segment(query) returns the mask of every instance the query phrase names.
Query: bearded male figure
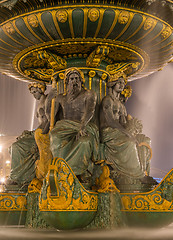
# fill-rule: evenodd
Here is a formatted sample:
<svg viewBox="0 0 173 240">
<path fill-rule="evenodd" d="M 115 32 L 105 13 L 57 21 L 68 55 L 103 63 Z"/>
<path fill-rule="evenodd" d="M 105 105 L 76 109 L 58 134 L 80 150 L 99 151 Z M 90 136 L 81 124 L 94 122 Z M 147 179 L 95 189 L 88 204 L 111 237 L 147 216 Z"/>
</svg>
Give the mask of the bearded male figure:
<svg viewBox="0 0 173 240">
<path fill-rule="evenodd" d="M 95 93 L 91 90 L 87 90 L 84 86 L 84 81 L 85 81 L 83 73 L 79 69 L 75 68 L 71 68 L 66 70 L 64 80 L 66 87 L 66 93 L 57 95 L 55 90 L 50 91 L 47 99 L 46 110 L 47 115 L 50 121 L 51 100 L 55 97 L 55 124 L 54 128 L 50 132 L 50 147 L 54 158 L 55 157 L 59 157 L 65 159 L 76 175 L 80 175 L 80 179 L 84 179 L 83 176 L 91 176 L 94 163 L 97 159 L 99 139 L 97 126 L 92 122 L 95 111 L 96 103 L 97 98 Z M 84 182 L 87 180 L 83 180 Z"/>
</svg>

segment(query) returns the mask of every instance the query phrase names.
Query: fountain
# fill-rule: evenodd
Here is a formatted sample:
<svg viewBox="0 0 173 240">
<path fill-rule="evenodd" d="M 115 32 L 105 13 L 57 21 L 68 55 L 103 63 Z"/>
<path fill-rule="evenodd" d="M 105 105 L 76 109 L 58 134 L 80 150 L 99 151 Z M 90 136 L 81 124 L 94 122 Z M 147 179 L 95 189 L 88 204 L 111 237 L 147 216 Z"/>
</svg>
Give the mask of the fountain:
<svg viewBox="0 0 173 240">
<path fill-rule="evenodd" d="M 42 89 L 41 84 L 48 85 L 52 84 L 52 88 L 56 88 L 58 95 L 63 99 L 68 93 L 67 78 L 69 70 L 81 76 L 83 91 L 92 92 L 97 99 L 90 102 L 90 108 L 95 102 L 92 118 L 95 125 L 100 126 L 99 119 L 100 109 L 105 99 L 111 95 L 110 90 L 114 88 L 112 83 L 123 78 L 125 83 L 141 78 L 161 69 L 168 63 L 172 61 L 173 47 L 173 1 L 169 0 L 162 1 L 158 0 L 63 0 L 44 0 L 40 1 L 30 0 L 0 0 L 0 7 L 0 64 L 1 72 L 18 80 L 32 82 L 29 88 Z M 41 141 L 43 137 L 38 128 L 35 132 L 35 136 L 27 132 L 19 139 L 23 143 L 24 139 L 36 143 L 36 147 L 32 151 L 32 155 L 36 154 L 48 161 L 47 167 L 42 177 L 36 172 L 36 179 L 30 174 L 31 178 L 24 187 L 19 184 L 9 184 L 5 192 L 0 193 L 1 203 L 0 208 L 1 224 L 12 225 L 18 224 L 19 220 L 21 225 L 25 224 L 31 227 L 53 227 L 59 229 L 75 229 L 81 228 L 96 229 L 103 228 L 108 229 L 124 225 L 135 226 L 163 226 L 173 222 L 172 192 L 173 174 L 172 170 L 167 174 L 160 184 L 156 185 L 149 175 L 149 162 L 152 156 L 149 139 L 140 132 L 131 135 L 139 142 L 137 149 L 140 158 L 144 159 L 141 164 L 141 175 L 145 175 L 143 181 L 139 181 L 139 177 L 129 177 L 114 169 L 106 157 L 104 141 L 98 140 L 98 149 L 94 148 L 97 153 L 98 157 L 94 164 L 92 177 L 91 181 L 82 180 L 78 170 L 70 161 L 67 148 L 62 156 L 57 149 L 59 139 L 56 134 L 56 128 L 64 131 L 60 127 L 66 128 L 67 122 L 55 126 L 54 116 L 56 111 L 56 101 L 52 100 L 52 109 L 50 113 L 50 137 L 45 131 L 43 144 Z M 124 100 L 120 100 L 122 105 L 131 94 L 131 90 L 128 86 L 123 89 Z M 130 116 L 126 116 L 129 123 L 133 120 L 133 125 L 140 123 Z M 62 108 L 64 108 L 64 100 L 68 104 L 68 99 L 59 101 Z M 81 153 L 86 152 L 83 146 Z M 65 147 L 65 141 L 60 143 Z M 92 139 L 92 149 L 95 143 Z M 95 138 L 97 134 L 92 132 Z M 63 156 L 69 159 L 65 161 Z M 127 170 L 131 171 L 130 165 Z"/>
</svg>

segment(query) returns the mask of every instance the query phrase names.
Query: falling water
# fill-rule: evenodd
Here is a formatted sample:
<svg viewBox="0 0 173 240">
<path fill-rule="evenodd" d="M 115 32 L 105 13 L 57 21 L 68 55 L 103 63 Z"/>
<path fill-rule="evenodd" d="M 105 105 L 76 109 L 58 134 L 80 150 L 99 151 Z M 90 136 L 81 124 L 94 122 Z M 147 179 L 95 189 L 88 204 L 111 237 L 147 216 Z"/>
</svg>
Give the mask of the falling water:
<svg viewBox="0 0 173 240">
<path fill-rule="evenodd" d="M 173 100 L 173 96 L 172 92 L 173 86 L 173 63 L 168 64 L 161 72 L 157 72 L 145 78 L 134 81 L 130 83 L 132 87 L 133 91 L 132 97 L 128 100 L 127 107 L 128 113 L 137 118 L 142 120 L 143 126 L 143 130 L 144 134 L 151 138 L 152 145 L 153 155 L 151 162 L 151 175 L 158 177 L 164 177 L 172 168 L 173 150 L 172 146 L 173 138 L 173 128 L 172 124 L 173 114 L 173 110 L 172 106 Z"/>
<path fill-rule="evenodd" d="M 20 227 L 16 228 L 10 227 L 1 227 L 0 230 L 0 239 L 3 240 L 22 240 L 26 239 L 31 240 L 38 240 L 65 239 L 72 239 L 79 240 L 84 239 L 82 240 L 91 239 L 101 239 L 106 240 L 104 239 L 126 240 L 172 240 L 173 238 L 173 226 L 171 225 L 166 228 L 158 229 L 145 229 L 147 228 L 139 229 L 131 228 L 117 229 L 110 231 L 95 231 L 89 232 L 83 231 L 63 232 L 55 230 L 50 230 L 48 231 L 39 229 L 35 230 L 27 229 Z"/>
<path fill-rule="evenodd" d="M 33 111 L 31 121 L 31 126 L 30 130 L 32 131 L 34 128 L 34 121 L 35 117 L 36 103 L 36 99 L 33 98 Z"/>
</svg>

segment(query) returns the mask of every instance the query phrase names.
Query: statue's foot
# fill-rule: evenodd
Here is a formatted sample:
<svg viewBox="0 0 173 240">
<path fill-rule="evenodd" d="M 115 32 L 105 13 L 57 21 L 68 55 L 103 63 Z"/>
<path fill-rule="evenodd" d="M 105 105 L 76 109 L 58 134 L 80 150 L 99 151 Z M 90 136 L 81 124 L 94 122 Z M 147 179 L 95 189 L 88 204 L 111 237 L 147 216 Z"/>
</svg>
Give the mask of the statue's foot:
<svg viewBox="0 0 173 240">
<path fill-rule="evenodd" d="M 146 184 L 157 185 L 158 183 L 153 177 L 149 176 L 144 176 L 144 177 L 140 179 L 140 180 L 142 184 Z"/>
<path fill-rule="evenodd" d="M 18 183 L 17 182 L 12 180 L 13 179 L 8 178 L 5 182 L 4 187 L 4 191 L 7 192 L 26 192 L 27 190 L 27 185 L 25 184 L 22 185 Z"/>
<path fill-rule="evenodd" d="M 10 185 L 18 185 L 18 183 L 9 178 L 5 181 L 5 186 Z"/>
<path fill-rule="evenodd" d="M 91 178 L 91 174 L 87 171 L 82 174 L 80 175 L 77 175 L 77 177 L 80 183 L 88 190 L 92 189 L 91 188 L 92 183 Z"/>
</svg>

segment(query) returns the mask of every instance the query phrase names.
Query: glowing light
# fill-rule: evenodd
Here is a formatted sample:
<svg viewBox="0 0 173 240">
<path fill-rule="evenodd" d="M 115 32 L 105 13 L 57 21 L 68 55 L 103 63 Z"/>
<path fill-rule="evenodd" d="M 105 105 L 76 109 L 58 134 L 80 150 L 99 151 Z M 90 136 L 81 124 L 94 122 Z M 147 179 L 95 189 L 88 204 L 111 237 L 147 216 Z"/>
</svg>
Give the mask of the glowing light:
<svg viewBox="0 0 173 240">
<path fill-rule="evenodd" d="M 0 152 L 2 152 L 2 145 L 0 145 Z"/>
<path fill-rule="evenodd" d="M 6 164 L 10 164 L 10 160 L 8 160 L 7 159 Z"/>
<path fill-rule="evenodd" d="M 5 183 L 5 178 L 3 177 L 0 179 L 1 183 Z"/>
</svg>

